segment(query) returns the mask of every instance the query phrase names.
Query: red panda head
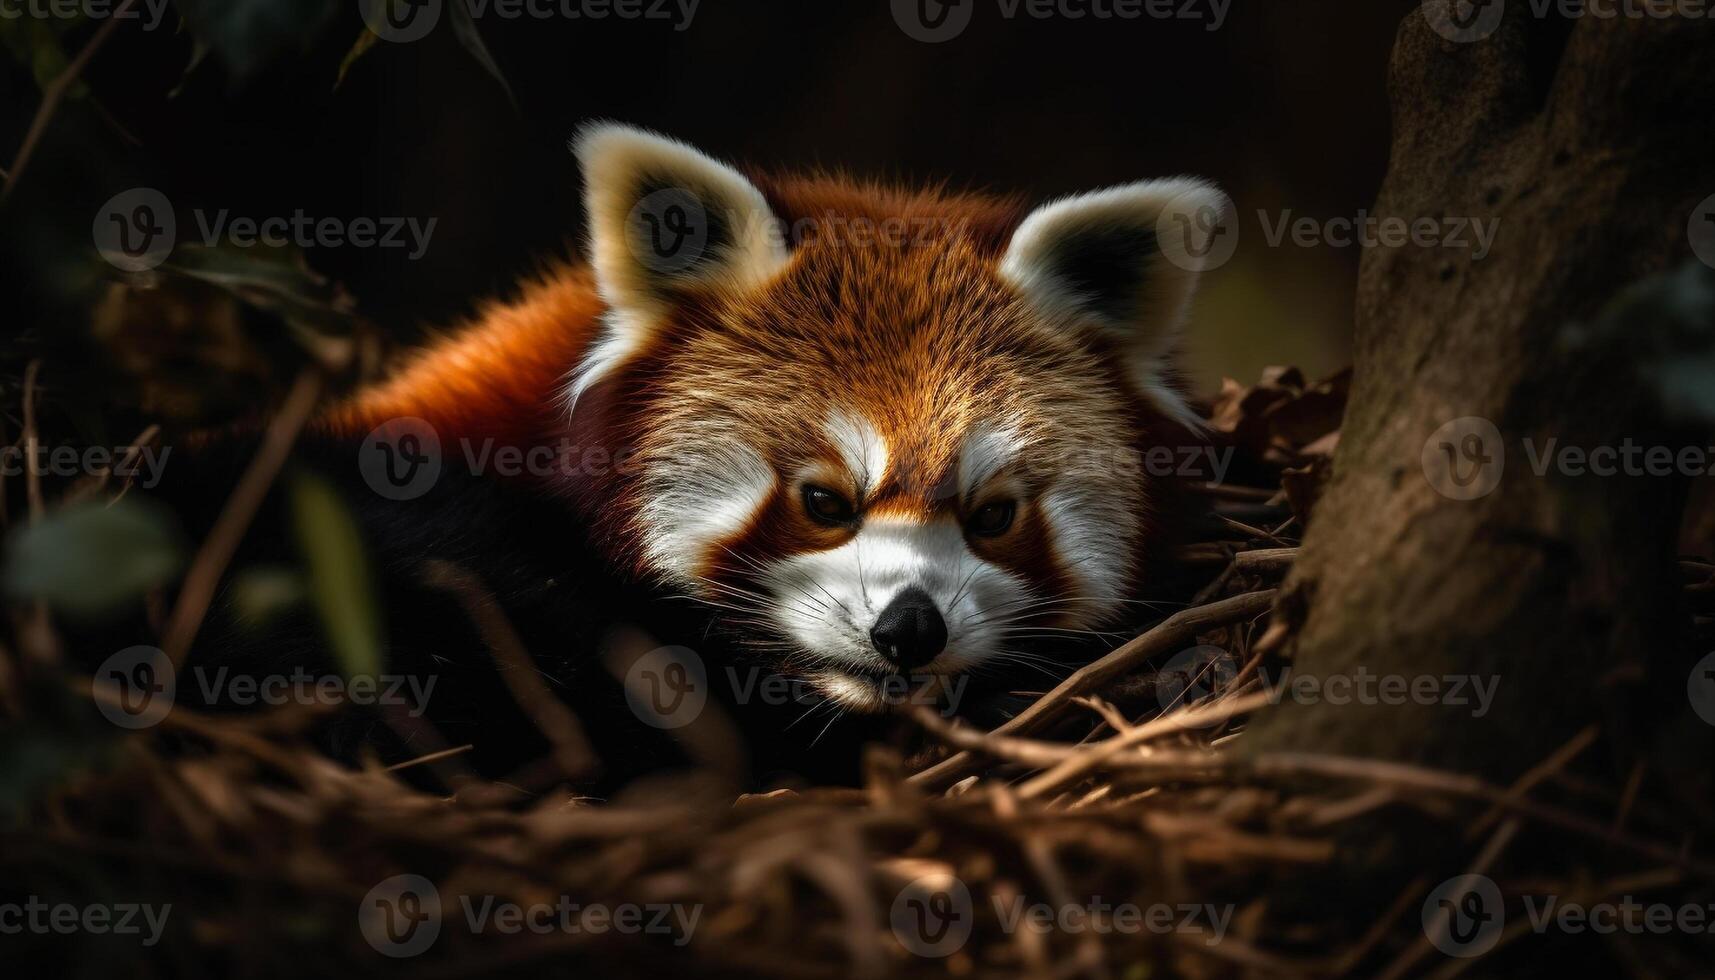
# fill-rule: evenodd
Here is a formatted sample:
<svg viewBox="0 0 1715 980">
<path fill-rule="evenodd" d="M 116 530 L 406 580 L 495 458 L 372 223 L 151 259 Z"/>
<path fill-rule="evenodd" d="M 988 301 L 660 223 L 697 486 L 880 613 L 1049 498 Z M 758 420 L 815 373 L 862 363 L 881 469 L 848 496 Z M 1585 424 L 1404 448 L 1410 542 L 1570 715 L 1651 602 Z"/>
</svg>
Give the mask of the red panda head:
<svg viewBox="0 0 1715 980">
<path fill-rule="evenodd" d="M 1159 489 L 1138 462 L 1161 439 L 1185 440 L 1196 419 L 1172 387 L 1166 361 L 1201 269 L 1171 216 L 1219 213 L 1226 199 L 1205 182 L 1183 179 L 1137 183 L 1061 200 L 1028 212 L 995 198 L 880 189 L 833 178 L 755 180 L 680 143 L 621 126 L 586 129 L 575 145 L 584 172 L 595 278 L 607 308 L 602 335 L 570 378 L 565 395 L 578 429 L 599 428 L 631 453 L 626 476 L 597 502 L 610 541 L 645 574 L 720 606 L 790 670 L 850 708 L 879 708 L 883 677 L 954 674 L 1006 662 L 1025 636 L 1110 622 L 1134 595 Z"/>
</svg>

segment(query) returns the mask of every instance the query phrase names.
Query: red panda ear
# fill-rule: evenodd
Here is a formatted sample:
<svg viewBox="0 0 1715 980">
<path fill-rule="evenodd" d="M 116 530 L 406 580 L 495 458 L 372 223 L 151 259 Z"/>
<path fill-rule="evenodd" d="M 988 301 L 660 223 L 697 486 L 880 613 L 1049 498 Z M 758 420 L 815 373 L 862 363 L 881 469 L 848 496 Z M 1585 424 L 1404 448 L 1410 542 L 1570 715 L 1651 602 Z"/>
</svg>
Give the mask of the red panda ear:
<svg viewBox="0 0 1715 980">
<path fill-rule="evenodd" d="M 744 287 L 763 281 L 784 265 L 787 257 L 783 234 L 758 189 L 737 171 L 684 144 L 646 131 L 609 122 L 585 127 L 572 143 L 583 174 L 593 265 L 603 297 L 611 308 L 640 329 L 690 288 L 719 284 Z"/>
<path fill-rule="evenodd" d="M 1196 416 L 1164 379 L 1165 365 L 1186 318 L 1199 274 L 1230 256 L 1233 239 L 1231 201 L 1213 185 L 1191 177 L 1135 183 L 1062 199 L 1036 208 L 1018 227 L 1000 264 L 1000 273 L 1053 322 L 1090 324 L 1120 337 L 1129 352 L 1132 375 L 1142 393 L 1167 414 L 1183 423 L 1197 424 Z"/>
</svg>

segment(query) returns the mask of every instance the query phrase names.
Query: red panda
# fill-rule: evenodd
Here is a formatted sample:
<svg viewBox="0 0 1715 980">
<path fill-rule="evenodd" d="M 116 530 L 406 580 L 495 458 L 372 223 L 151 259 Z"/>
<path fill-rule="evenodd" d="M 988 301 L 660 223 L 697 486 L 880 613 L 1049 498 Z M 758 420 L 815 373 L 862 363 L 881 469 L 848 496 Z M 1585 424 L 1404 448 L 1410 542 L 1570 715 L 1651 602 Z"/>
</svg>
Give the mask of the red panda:
<svg viewBox="0 0 1715 980">
<path fill-rule="evenodd" d="M 1207 182 L 1186 178 L 1138 182 L 1026 208 L 1015 198 L 880 186 L 831 175 L 788 177 L 748 174 L 670 139 L 622 125 L 594 124 L 573 141 L 585 184 L 590 262 L 560 266 L 413 357 L 394 377 L 333 408 L 317 425 L 323 436 L 356 439 L 397 417 L 423 418 L 447 441 L 553 448 L 568 457 L 528 478 L 534 492 L 560 499 L 588 528 L 599 552 L 630 579 L 704 601 L 785 670 L 848 709 L 881 708 L 883 679 L 903 675 L 944 678 L 1009 662 L 1026 638 L 1111 624 L 1144 587 L 1145 555 L 1161 520 L 1162 484 L 1135 464 L 1151 446 L 1191 438 L 1198 422 L 1177 388 L 1169 361 L 1202 267 L 1182 217 L 1223 210 L 1225 197 Z M 589 447 L 599 447 L 608 465 L 588 466 Z"/>
</svg>

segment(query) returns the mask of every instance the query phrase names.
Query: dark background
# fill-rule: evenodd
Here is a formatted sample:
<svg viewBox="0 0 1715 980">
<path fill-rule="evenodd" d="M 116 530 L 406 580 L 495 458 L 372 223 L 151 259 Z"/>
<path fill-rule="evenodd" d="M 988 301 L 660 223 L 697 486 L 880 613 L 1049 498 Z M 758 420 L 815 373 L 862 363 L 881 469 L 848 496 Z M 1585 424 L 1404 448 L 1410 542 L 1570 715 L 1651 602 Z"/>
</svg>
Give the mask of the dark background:
<svg viewBox="0 0 1715 980">
<path fill-rule="evenodd" d="M 654 128 L 726 158 L 778 169 L 824 165 L 856 173 L 1050 196 L 1148 177 L 1190 173 L 1215 178 L 1235 199 L 1242 219 L 1237 256 L 1209 277 L 1186 349 L 1193 380 L 1205 391 L 1224 374 L 1250 381 L 1264 364 L 1297 363 L 1316 376 L 1347 362 L 1357 248 L 1266 246 L 1257 213 L 1350 217 L 1371 203 L 1386 162 L 1388 131 L 1384 70 L 1394 30 L 1414 0 L 1235 0 L 1220 30 L 1209 30 L 1207 0 L 1190 3 L 1203 19 L 1004 18 L 999 0 L 975 0 L 969 28 L 947 43 L 920 43 L 898 27 L 886 0 L 768 3 L 703 0 L 686 31 L 660 20 L 475 19 L 482 38 L 515 98 L 461 44 L 446 18 L 420 42 L 376 42 L 335 86 L 345 55 L 364 31 L 356 0 L 302 0 L 288 28 L 253 32 L 252 47 L 226 45 L 201 58 L 199 30 L 160 28 L 123 24 L 87 68 L 84 98 L 67 101 L 1 217 L 11 271 L 46 276 L 32 266 L 53 236 L 87 250 L 91 218 L 111 194 L 141 184 L 164 190 L 178 211 L 182 240 L 195 207 L 260 218 L 303 211 L 313 217 L 406 216 L 438 219 L 428 254 L 413 262 L 400 249 L 313 249 L 309 261 L 350 290 L 362 312 L 403 338 L 422 324 L 451 322 L 549 255 L 577 247 L 579 180 L 565 141 L 584 120 L 607 117 Z M 5 156 L 11 160 L 42 94 L 27 70 L 9 65 L 4 95 Z M 27 305 L 5 329 L 54 333 L 84 329 Z M 219 3 L 183 3 L 191 29 L 219 16 Z M 72 55 L 96 28 L 88 23 L 63 30 L 62 49 Z"/>
</svg>

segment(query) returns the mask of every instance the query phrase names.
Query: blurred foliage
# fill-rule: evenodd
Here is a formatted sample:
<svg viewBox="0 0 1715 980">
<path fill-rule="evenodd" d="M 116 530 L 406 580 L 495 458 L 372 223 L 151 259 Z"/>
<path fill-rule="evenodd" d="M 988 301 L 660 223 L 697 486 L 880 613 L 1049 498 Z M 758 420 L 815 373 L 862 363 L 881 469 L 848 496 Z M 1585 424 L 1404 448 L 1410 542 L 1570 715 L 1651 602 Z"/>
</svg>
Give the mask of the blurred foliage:
<svg viewBox="0 0 1715 980">
<path fill-rule="evenodd" d="M 1675 270 L 1650 277 L 1627 288 L 1609 304 L 1594 324 L 1568 329 L 1566 343 L 1581 345 L 1606 345 L 1623 351 L 1660 399 L 1662 409 L 1671 421 L 1705 427 L 1715 423 L 1715 271 L 1692 258 Z"/>
<path fill-rule="evenodd" d="M 81 17 L 15 17 L 0 17 L 0 43 L 15 63 L 27 66 L 38 87 L 44 88 L 68 67 L 70 60 L 66 53 L 64 39 L 85 24 Z M 68 93 L 74 99 L 86 98 L 89 93 L 87 86 L 79 80 Z"/>
<path fill-rule="evenodd" d="M 232 607 L 241 623 L 262 626 L 291 611 L 308 599 L 308 589 L 302 576 L 295 568 L 275 565 L 257 565 L 238 571 L 234 576 L 231 592 Z"/>
<path fill-rule="evenodd" d="M 321 477 L 303 470 L 294 474 L 289 487 L 294 532 L 305 566 L 309 597 L 322 622 L 329 644 L 346 677 L 378 676 L 382 668 L 384 644 L 381 613 L 359 527 L 336 489 Z"/>
<path fill-rule="evenodd" d="M 325 25 L 338 6 L 337 0 L 174 0 L 188 28 L 202 45 L 213 51 L 236 79 L 242 81 L 265 69 L 277 59 L 305 50 Z"/>
<path fill-rule="evenodd" d="M 0 565 L 0 583 L 9 599 L 44 601 L 56 610 L 79 616 L 108 616 L 134 605 L 146 592 L 166 584 L 183 566 L 183 550 L 171 517 L 158 504 L 135 496 L 113 502 L 87 501 L 49 512 L 37 521 L 21 526 L 7 537 Z"/>
</svg>

